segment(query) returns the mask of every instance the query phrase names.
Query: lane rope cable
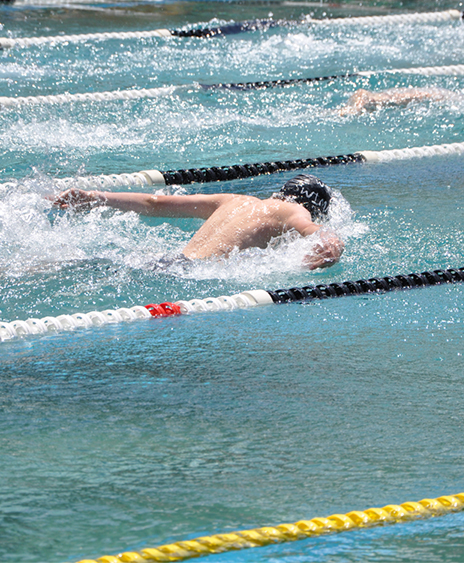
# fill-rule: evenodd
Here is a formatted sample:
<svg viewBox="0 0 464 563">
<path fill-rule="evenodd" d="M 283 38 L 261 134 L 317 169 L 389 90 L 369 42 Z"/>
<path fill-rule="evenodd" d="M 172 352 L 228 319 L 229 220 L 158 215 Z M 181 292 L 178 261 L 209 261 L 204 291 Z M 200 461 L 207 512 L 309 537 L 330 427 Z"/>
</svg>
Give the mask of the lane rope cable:
<svg viewBox="0 0 464 563">
<path fill-rule="evenodd" d="M 30 96 L 20 96 L 12 97 L 0 96 L 0 107 L 16 107 L 25 105 L 44 104 L 54 104 L 91 101 L 102 102 L 121 100 L 133 100 L 155 98 L 165 95 L 170 95 L 176 90 L 199 87 L 204 90 L 222 89 L 239 90 L 255 90 L 289 86 L 298 84 L 311 83 L 333 80 L 361 77 L 367 77 L 377 74 L 407 74 L 427 76 L 441 76 L 445 75 L 458 76 L 464 76 L 464 65 L 449 65 L 445 66 L 419 67 L 354 72 L 342 74 L 304 78 L 282 79 L 263 81 L 233 83 L 203 84 L 173 85 L 148 88 L 96 92 L 76 93 L 72 94 L 67 92 L 62 94 Z"/>
<path fill-rule="evenodd" d="M 325 25 L 330 24 L 352 24 L 356 25 L 377 24 L 426 23 L 437 23 L 460 20 L 463 16 L 463 12 L 452 9 L 447 11 L 375 16 L 366 16 L 342 18 L 332 18 L 317 20 L 307 16 L 300 22 L 267 19 L 238 22 L 210 28 L 185 30 L 175 30 L 161 29 L 144 31 L 122 32 L 108 32 L 51 36 L 7 38 L 7 37 L 0 38 L 0 48 L 27 47 L 48 44 L 52 45 L 90 40 L 127 39 L 143 39 L 155 37 L 211 37 L 219 35 L 226 35 L 286 25 L 305 24 Z"/>
<path fill-rule="evenodd" d="M 222 83 L 210 85 L 203 84 L 199 85 L 204 89 L 216 89 L 247 90 L 256 90 L 288 86 L 298 84 L 303 84 L 327 81 L 360 77 L 369 77 L 378 74 L 407 74 L 427 76 L 441 76 L 445 75 L 460 76 L 464 75 L 464 65 L 454 65 L 423 67 L 416 67 L 349 72 L 341 74 L 302 78 L 282 79 L 263 81 L 232 83 Z M 14 100 L 18 98 L 6 98 Z M 1 97 L 0 104 L 3 104 Z"/>
<path fill-rule="evenodd" d="M 243 31 L 249 31 L 274 27 L 280 24 L 271 20 L 255 20 L 226 24 L 217 27 L 185 30 L 175 30 L 161 29 L 142 31 L 116 32 L 105 32 L 82 34 L 61 35 L 17 38 L 0 38 L 0 49 L 6 49 L 16 47 L 23 47 L 38 46 L 46 44 L 57 45 L 55 44 L 71 43 L 83 41 L 118 39 L 116 40 L 131 39 L 146 39 L 156 37 L 191 37 L 206 38 L 221 35 L 227 35 L 239 33 Z M 457 19 L 454 14 L 449 19 Z M 447 21 L 439 18 L 437 21 Z"/>
<path fill-rule="evenodd" d="M 124 552 L 114 556 L 104 556 L 97 559 L 84 559 L 77 563 L 142 563 L 146 561 L 166 562 L 171 561 L 179 561 L 207 555 L 288 542 L 324 535 L 391 524 L 404 523 L 416 520 L 440 516 L 464 510 L 464 492 L 455 495 L 443 496 L 433 499 L 426 498 L 417 502 L 411 501 L 397 505 L 392 504 L 379 508 L 372 508 L 362 511 L 352 511 L 345 514 L 336 514 L 326 517 L 320 517 L 277 525 L 195 538 L 195 539 L 162 545 L 155 548 L 146 548 L 138 552 Z"/>
<path fill-rule="evenodd" d="M 152 186 L 159 187 L 163 186 L 191 184 L 195 182 L 203 183 L 235 180 L 287 171 L 353 163 L 374 163 L 436 156 L 459 155 L 464 154 L 464 142 L 439 145 L 374 151 L 367 150 L 341 155 L 320 157 L 304 159 L 280 160 L 269 162 L 249 164 L 241 164 L 218 167 L 207 167 L 165 171 L 153 170 L 144 170 L 139 172 L 81 177 L 53 178 L 53 186 L 58 190 L 62 191 L 72 188 L 106 190 L 110 192 L 112 188 L 127 187 L 135 187 L 140 188 Z M 15 188 L 27 180 L 21 179 L 0 184 L 0 189 L 6 190 Z"/>
<path fill-rule="evenodd" d="M 43 334 L 143 319 L 206 312 L 227 311 L 265 305 L 293 302 L 308 302 L 313 300 L 353 295 L 371 294 L 452 283 L 464 282 L 464 266 L 463 268 L 428 271 L 403 275 L 389 276 L 349 281 L 273 290 L 250 290 L 231 296 L 224 296 L 169 302 L 109 310 L 60 315 L 56 317 L 48 316 L 41 319 L 31 318 L 24 321 L 0 322 L 0 342 L 34 334 Z"/>
</svg>

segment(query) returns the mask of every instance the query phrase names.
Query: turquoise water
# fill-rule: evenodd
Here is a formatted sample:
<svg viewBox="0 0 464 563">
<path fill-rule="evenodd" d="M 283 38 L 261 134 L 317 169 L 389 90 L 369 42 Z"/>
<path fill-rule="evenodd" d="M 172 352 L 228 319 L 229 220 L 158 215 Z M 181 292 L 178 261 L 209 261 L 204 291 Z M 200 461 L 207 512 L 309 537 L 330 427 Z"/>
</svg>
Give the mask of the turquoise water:
<svg viewBox="0 0 464 563">
<path fill-rule="evenodd" d="M 464 491 L 462 285 L 403 292 L 137 322 L 3 342 L 0 347 L 0 556 L 7 562 L 63 563 L 216 533 L 282 523 Z M 327 271 L 307 273 L 298 266 L 310 243 L 289 236 L 266 249 L 238 253 L 225 260 L 156 272 L 146 266 L 162 254 L 179 252 L 201 222 L 195 220 L 166 221 L 99 209 L 81 215 L 53 210 L 44 196 L 54 192 L 53 178 L 85 174 L 132 172 L 148 168 L 169 169 L 306 157 L 464 141 L 464 77 L 374 77 L 252 92 L 202 91 L 194 84 L 326 75 L 355 70 L 462 63 L 464 36 L 460 22 L 442 24 L 310 29 L 304 25 L 206 40 L 192 39 L 101 41 L 4 51 L 0 56 L 0 96 L 160 87 L 159 98 L 124 102 L 95 102 L 3 109 L 0 115 L 1 182 L 11 182 L 0 190 L 0 320 L 7 321 L 238 292 L 463 266 L 462 157 L 443 157 L 319 169 L 320 177 L 344 196 L 330 223 L 347 242 L 341 262 Z M 3 35 L 21 36 L 92 31 L 148 29 L 264 17 L 297 17 L 301 14 L 362 15 L 405 11 L 399 4 L 327 6 L 328 5 L 195 3 L 92 5 L 101 11 L 0 7 Z M 210 561 L 344 562 L 349 561 L 464 561 L 463 515 L 456 514 L 440 518 L 209 557 Z M 340 117 L 339 110 L 356 87 L 379 89 L 407 85 L 447 88 L 458 95 L 448 100 L 386 109 L 360 116 Z M 267 197 L 293 175 L 286 173 L 240 181 L 172 188 L 175 193 L 239 192 Z M 455 3 L 407 3 L 410 10 L 456 8 Z"/>
</svg>

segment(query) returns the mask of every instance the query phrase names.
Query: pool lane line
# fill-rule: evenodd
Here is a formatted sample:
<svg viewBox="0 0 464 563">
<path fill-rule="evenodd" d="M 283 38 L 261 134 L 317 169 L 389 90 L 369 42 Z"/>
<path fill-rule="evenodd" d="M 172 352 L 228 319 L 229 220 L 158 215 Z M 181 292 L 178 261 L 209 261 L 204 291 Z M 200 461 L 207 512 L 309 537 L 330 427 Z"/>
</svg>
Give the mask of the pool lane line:
<svg viewBox="0 0 464 563">
<path fill-rule="evenodd" d="M 372 508 L 362 511 L 352 511 L 345 514 L 336 514 L 326 517 L 320 517 L 288 523 L 214 535 L 143 549 L 139 552 L 124 552 L 114 556 L 103 556 L 96 559 L 82 559 L 77 563 L 132 563 L 182 561 L 195 557 L 283 543 L 319 536 L 392 524 L 405 523 L 416 520 L 440 516 L 464 510 L 464 492 L 455 495 L 443 496 L 433 499 L 426 498 L 417 502 L 411 501 L 397 505 L 392 504 L 379 508 Z"/>
<path fill-rule="evenodd" d="M 86 313 L 64 314 L 56 317 L 48 316 L 41 319 L 31 318 L 25 321 L 17 320 L 10 322 L 0 321 L 0 342 L 11 340 L 18 337 L 51 333 L 105 325 L 151 318 L 167 317 L 195 312 L 202 312 L 239 309 L 261 305 L 270 304 L 274 302 L 269 293 L 263 290 L 253 290 L 230 296 L 223 296 L 200 299 L 193 299 L 188 301 L 166 302 L 159 304 L 150 304 L 143 306 L 138 305 L 128 308 L 120 308 L 115 310 L 93 311 Z"/>
<path fill-rule="evenodd" d="M 370 278 L 353 281 L 349 280 L 341 283 L 320 284 L 273 291 L 268 291 L 274 303 L 303 302 L 321 299 L 345 296 L 388 292 L 400 289 L 410 289 L 443 284 L 464 282 L 464 268 L 436 270 L 410 274 Z"/>
<path fill-rule="evenodd" d="M 282 24 L 280 22 L 269 19 L 253 20 L 227 24 L 215 27 L 185 30 L 180 29 L 178 30 L 160 29 L 143 31 L 109 32 L 34 37 L 0 38 L 0 49 L 7 49 L 15 47 L 25 47 L 38 46 L 46 44 L 54 45 L 68 43 L 72 43 L 91 40 L 106 40 L 115 39 L 119 40 L 128 39 L 146 39 L 156 37 L 180 37 L 184 38 L 191 37 L 206 38 L 224 35 L 222 36 L 261 29 L 268 29 Z M 449 10 L 450 14 L 447 17 L 447 12 L 443 12 L 436 21 L 442 21 L 460 19 L 454 14 L 455 10 Z M 295 24 L 298 22 L 291 22 Z"/>
<path fill-rule="evenodd" d="M 377 163 L 428 157 L 464 154 L 464 142 L 439 145 L 375 151 L 366 150 L 342 155 L 319 157 L 305 159 L 279 160 L 262 163 L 229 165 L 220 167 L 206 167 L 165 171 L 153 170 L 144 170 L 139 172 L 81 177 L 57 178 L 50 179 L 53 183 L 54 188 L 61 191 L 73 188 L 79 189 L 104 190 L 110 191 L 114 188 L 141 188 L 150 187 L 159 188 L 164 186 L 236 180 L 294 170 L 309 169 L 337 165 L 356 163 Z M 16 188 L 26 182 L 30 183 L 32 179 L 19 179 L 0 184 L 0 189 L 7 190 Z"/>
<path fill-rule="evenodd" d="M 286 171 L 317 168 L 328 166 L 356 163 L 385 162 L 442 155 L 453 155 L 464 154 L 464 143 L 452 143 L 448 144 L 378 151 L 365 150 L 341 155 L 320 157 L 304 159 L 281 160 L 261 163 L 245 164 L 217 167 L 206 167 L 165 171 L 151 170 L 145 170 L 140 173 L 146 176 L 151 185 L 187 185 L 195 182 L 204 183 L 242 179 Z"/>
<path fill-rule="evenodd" d="M 378 74 L 409 74 L 427 76 L 464 76 L 464 65 L 455 65 L 424 67 L 416 67 L 350 72 L 342 74 L 302 78 L 280 79 L 265 81 L 207 84 L 190 84 L 162 86 L 158 87 L 95 92 L 70 93 L 30 96 L 0 96 L 0 108 L 11 108 L 42 104 L 58 104 L 78 102 L 104 102 L 125 100 L 151 99 L 172 94 L 176 91 L 191 89 L 214 90 L 223 89 L 243 91 L 267 89 L 302 84 L 316 83 L 333 80 L 340 80 L 352 78 L 367 77 Z"/>
<path fill-rule="evenodd" d="M 250 290 L 231 296 L 212 297 L 161 303 L 114 310 L 94 311 L 87 313 L 64 314 L 57 317 L 32 318 L 25 321 L 0 322 L 0 342 L 34 334 L 46 334 L 50 332 L 57 332 L 156 317 L 156 318 L 195 313 L 225 311 L 274 304 L 293 302 L 308 302 L 313 300 L 345 296 L 381 293 L 402 289 L 408 289 L 452 283 L 464 282 L 464 266 L 463 268 L 427 271 L 420 273 L 380 277 L 349 281 L 273 290 Z"/>
<path fill-rule="evenodd" d="M 464 65 L 460 64 L 456 65 L 437 66 L 423 67 L 416 67 L 349 72 L 340 74 L 302 78 L 282 79 L 264 81 L 229 83 L 221 83 L 209 85 L 205 84 L 199 85 L 206 90 L 214 89 L 247 90 L 257 90 L 289 86 L 299 84 L 303 84 L 362 77 L 368 77 L 379 74 L 409 74 L 427 76 L 460 76 L 464 75 Z M 8 100 L 16 100 L 21 99 L 18 97 L 14 98 L 6 98 L 6 105 L 15 103 Z M 0 98 L 0 105 L 3 105 L 3 98 Z"/>
<path fill-rule="evenodd" d="M 10 38 L 6 37 L 0 38 L 0 49 L 7 49 L 15 47 L 27 47 L 48 44 L 52 45 L 90 40 L 127 39 L 142 39 L 156 37 L 194 37 L 207 38 L 217 36 L 223 36 L 258 30 L 265 30 L 275 27 L 295 25 L 305 25 L 352 24 L 357 25 L 376 24 L 429 23 L 438 23 L 463 19 L 463 11 L 451 9 L 446 11 L 388 15 L 378 16 L 364 16 L 341 18 L 314 19 L 308 16 L 298 21 L 263 19 L 249 20 L 222 25 L 216 27 L 186 30 L 182 29 L 174 30 L 162 29 L 143 31 L 121 32 L 108 32 L 51 36 L 27 37 Z"/>
</svg>

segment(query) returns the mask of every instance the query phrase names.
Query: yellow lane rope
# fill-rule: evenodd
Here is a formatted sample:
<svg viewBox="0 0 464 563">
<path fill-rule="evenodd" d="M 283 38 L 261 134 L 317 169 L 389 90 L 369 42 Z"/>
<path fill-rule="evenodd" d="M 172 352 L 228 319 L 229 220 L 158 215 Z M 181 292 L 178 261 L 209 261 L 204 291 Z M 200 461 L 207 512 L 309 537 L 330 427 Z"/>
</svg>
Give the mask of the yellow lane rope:
<svg viewBox="0 0 464 563">
<path fill-rule="evenodd" d="M 388 505 L 381 508 L 371 508 L 364 511 L 352 511 L 346 514 L 335 514 L 326 518 L 322 517 L 299 521 L 293 524 L 283 524 L 273 527 L 266 527 L 202 537 L 186 541 L 182 541 L 153 548 L 147 548 L 137 552 L 126 552 L 113 556 L 104 556 L 95 560 L 85 559 L 77 563 L 141 563 L 153 561 L 163 562 L 180 561 L 200 556 L 297 540 L 319 535 L 427 518 L 464 510 L 464 492 L 453 496 L 444 496 L 434 499 L 424 499 L 418 502 L 408 502 L 398 505 Z"/>
</svg>

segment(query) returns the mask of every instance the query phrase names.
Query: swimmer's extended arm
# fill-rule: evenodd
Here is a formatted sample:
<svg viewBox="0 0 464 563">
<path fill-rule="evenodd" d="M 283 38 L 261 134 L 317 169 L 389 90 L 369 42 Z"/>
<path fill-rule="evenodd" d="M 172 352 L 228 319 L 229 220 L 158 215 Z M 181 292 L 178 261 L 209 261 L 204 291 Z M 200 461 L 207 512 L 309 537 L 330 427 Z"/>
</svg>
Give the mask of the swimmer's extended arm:
<svg viewBox="0 0 464 563">
<path fill-rule="evenodd" d="M 349 99 L 346 106 L 340 110 L 340 115 L 346 115 L 358 113 L 365 111 L 374 111 L 380 107 L 393 106 L 405 106 L 414 101 L 421 101 L 426 100 L 439 101 L 452 96 L 452 92 L 444 89 L 428 88 L 394 88 L 378 92 L 373 92 L 363 89 L 357 90 Z"/>
<path fill-rule="evenodd" d="M 232 198 L 233 194 L 218 194 L 206 195 L 200 194 L 181 196 L 159 196 L 142 193 L 127 193 L 90 191 L 71 189 L 60 194 L 53 199 L 53 203 L 63 209 L 72 208 L 79 210 L 85 210 L 97 206 L 104 205 L 125 211 L 134 211 L 144 215 L 162 217 L 194 217 L 206 219 L 221 205 Z"/>
</svg>

